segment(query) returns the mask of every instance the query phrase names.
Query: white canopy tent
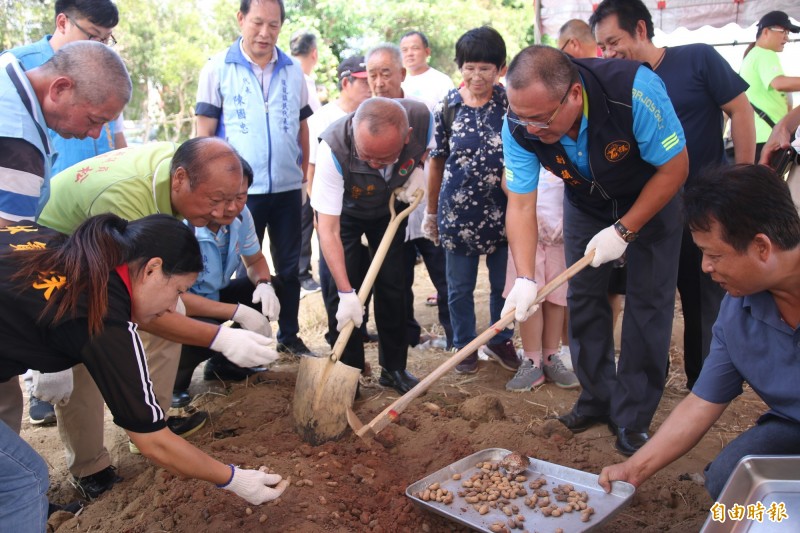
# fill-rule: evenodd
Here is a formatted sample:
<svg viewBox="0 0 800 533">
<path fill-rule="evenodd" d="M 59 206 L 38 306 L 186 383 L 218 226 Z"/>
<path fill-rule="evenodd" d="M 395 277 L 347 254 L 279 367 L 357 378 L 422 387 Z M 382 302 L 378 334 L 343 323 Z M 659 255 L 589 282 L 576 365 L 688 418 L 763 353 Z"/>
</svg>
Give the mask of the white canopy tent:
<svg viewBox="0 0 800 533">
<path fill-rule="evenodd" d="M 680 27 L 692 30 L 705 26 L 722 27 L 732 22 L 742 27 L 747 27 L 757 22 L 765 13 L 775 10 L 785 11 L 793 20 L 800 20 L 800 0 L 644 0 L 645 4 L 651 12 L 655 28 L 669 34 Z M 561 26 L 570 19 L 588 20 L 600 0 L 533 0 L 538 41 L 541 35 L 557 36 Z"/>
</svg>

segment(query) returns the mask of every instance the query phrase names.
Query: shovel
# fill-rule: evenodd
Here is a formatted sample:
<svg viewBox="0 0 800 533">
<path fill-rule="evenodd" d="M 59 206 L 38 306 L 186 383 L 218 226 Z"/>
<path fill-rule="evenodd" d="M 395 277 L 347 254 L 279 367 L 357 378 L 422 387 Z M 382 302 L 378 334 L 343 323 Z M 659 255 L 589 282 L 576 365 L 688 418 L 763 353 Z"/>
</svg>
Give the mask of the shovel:
<svg viewBox="0 0 800 533">
<path fill-rule="evenodd" d="M 352 404 L 357 388 L 361 371 L 357 368 L 346 365 L 339 360 L 355 326 L 351 319 L 340 332 L 330 356 L 321 358 L 305 357 L 300 361 L 293 402 L 293 413 L 296 430 L 304 441 L 316 445 L 339 438 L 347 428 L 346 412 Z M 394 205 L 399 188 L 393 192 L 389 201 L 391 219 L 358 292 L 359 299 L 363 306 L 372 287 L 393 239 L 401 223 L 419 204 L 424 194 L 421 189 L 416 192 L 412 204 L 397 215 Z"/>
<path fill-rule="evenodd" d="M 351 408 L 347 408 L 347 420 L 354 432 L 361 438 L 372 438 L 402 413 L 413 400 L 425 393 L 432 384 L 455 367 L 469 355 L 513 322 L 515 311 L 511 310 L 503 316 L 494 324 L 461 349 L 422 380 L 413 388 L 387 407 L 366 425 L 360 421 Z M 591 263 L 596 251 L 592 250 L 545 286 L 538 293 L 534 303 L 541 303 L 544 298 Z"/>
</svg>

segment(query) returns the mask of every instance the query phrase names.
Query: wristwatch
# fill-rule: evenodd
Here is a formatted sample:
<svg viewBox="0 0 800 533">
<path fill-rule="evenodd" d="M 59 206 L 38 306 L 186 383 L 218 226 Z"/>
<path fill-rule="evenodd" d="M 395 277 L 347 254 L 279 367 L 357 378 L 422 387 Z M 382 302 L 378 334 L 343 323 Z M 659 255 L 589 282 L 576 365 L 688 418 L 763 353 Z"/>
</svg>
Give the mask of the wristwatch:
<svg viewBox="0 0 800 533">
<path fill-rule="evenodd" d="M 638 237 L 638 233 L 628 230 L 621 222 L 621 220 L 617 220 L 613 225 L 615 229 L 621 237 L 626 243 L 630 243 L 634 241 Z"/>
<path fill-rule="evenodd" d="M 266 284 L 267 285 L 272 286 L 272 284 L 271 279 L 267 279 L 264 278 L 257 280 L 256 285 L 262 284 Z"/>
</svg>

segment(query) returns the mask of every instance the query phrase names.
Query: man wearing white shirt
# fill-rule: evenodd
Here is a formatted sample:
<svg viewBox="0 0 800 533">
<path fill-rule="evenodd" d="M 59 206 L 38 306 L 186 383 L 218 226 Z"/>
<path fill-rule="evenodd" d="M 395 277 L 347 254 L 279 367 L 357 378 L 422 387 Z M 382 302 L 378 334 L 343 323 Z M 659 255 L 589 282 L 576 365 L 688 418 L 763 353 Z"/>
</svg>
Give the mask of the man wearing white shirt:
<svg viewBox="0 0 800 533">
<path fill-rule="evenodd" d="M 400 41 L 400 49 L 404 66 L 407 72 L 406 77 L 401 86 L 407 95 L 435 104 L 440 102 L 454 86 L 452 79 L 444 73 L 433 68 L 428 65 L 428 59 L 431 53 L 427 37 L 419 31 L 412 31 L 404 34 Z"/>
<path fill-rule="evenodd" d="M 351 320 L 358 326 L 363 322 L 363 307 L 356 293 L 363 260 L 362 255 L 357 252 L 362 236 L 366 236 L 371 252 L 376 250 L 389 224 L 390 217 L 388 203 L 392 191 L 399 187 L 404 190 L 396 197 L 401 210 L 415 192 L 425 186 L 420 166 L 432 141 L 432 115 L 423 104 L 413 101 L 374 97 L 364 101 L 354 113 L 336 121 L 323 132 L 317 154 L 311 202 L 318 215 L 318 226 L 321 248 L 338 291 L 338 299 L 326 301 L 330 329 L 340 331 Z M 407 351 L 406 336 L 404 276 L 402 258 L 405 223 L 402 223 L 387 251 L 374 285 L 375 317 L 379 339 L 379 361 L 382 368 L 379 383 L 404 394 L 419 382 L 406 369 Z M 364 370 L 364 349 L 362 340 L 351 336 L 341 357 L 342 363 Z"/>
</svg>

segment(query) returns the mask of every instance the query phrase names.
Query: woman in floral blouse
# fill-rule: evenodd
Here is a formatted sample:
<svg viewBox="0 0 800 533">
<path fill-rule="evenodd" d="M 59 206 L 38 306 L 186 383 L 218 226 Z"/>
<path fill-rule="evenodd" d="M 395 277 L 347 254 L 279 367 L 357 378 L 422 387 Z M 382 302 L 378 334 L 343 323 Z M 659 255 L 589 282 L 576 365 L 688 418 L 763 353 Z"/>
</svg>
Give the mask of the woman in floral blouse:
<svg viewBox="0 0 800 533">
<path fill-rule="evenodd" d="M 424 225 L 426 236 L 440 240 L 445 250 L 449 305 L 454 335 L 454 347 L 461 349 L 477 336 L 473 297 L 480 255 L 485 255 L 490 279 L 490 313 L 492 322 L 499 320 L 504 300 L 502 296 L 508 250 L 505 228 L 506 197 L 503 180 L 504 165 L 501 131 L 508 103 L 504 88 L 495 83 L 506 60 L 506 48 L 502 36 L 494 29 L 486 26 L 467 31 L 456 43 L 456 60 L 463 77 L 462 87 L 450 91 L 434 111 L 437 150 L 431 151 L 428 209 Z M 482 349 L 505 368 L 515 372 L 520 362 L 511 340 L 513 330 L 504 330 Z M 478 353 L 473 353 L 455 368 L 457 372 L 471 374 L 478 370 Z"/>
</svg>

